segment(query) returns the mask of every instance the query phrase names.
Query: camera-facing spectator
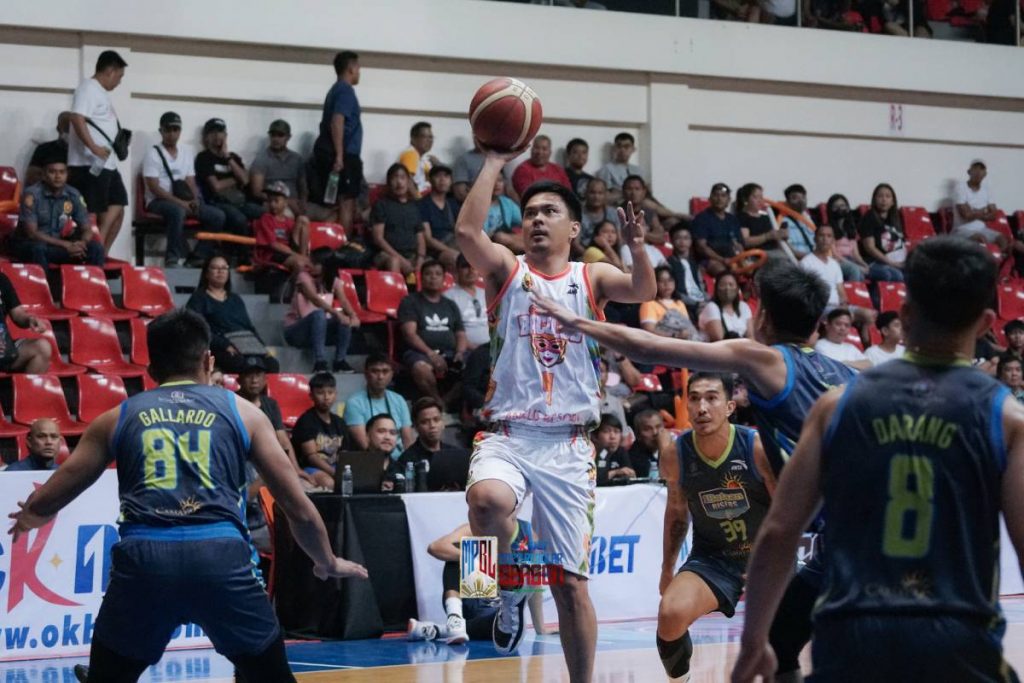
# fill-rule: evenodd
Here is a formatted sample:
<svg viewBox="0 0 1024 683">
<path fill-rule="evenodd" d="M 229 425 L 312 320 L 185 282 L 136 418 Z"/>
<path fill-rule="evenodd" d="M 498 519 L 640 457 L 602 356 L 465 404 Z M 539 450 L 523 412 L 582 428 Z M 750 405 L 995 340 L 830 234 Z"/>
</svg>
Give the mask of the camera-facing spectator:
<svg viewBox="0 0 1024 683">
<path fill-rule="evenodd" d="M 401 273 L 406 276 L 417 271 L 426 254 L 426 243 L 419 207 L 411 196 L 409 175 L 404 166 L 396 162 L 387 171 L 387 194 L 375 203 L 371 218 L 372 243 L 377 252 L 373 262 L 379 268 Z"/>
<path fill-rule="evenodd" d="M 1007 343 L 1007 348 L 1005 352 L 1019 356 L 1024 360 L 1024 321 L 1015 319 L 1006 323 L 1003 329 Z"/>
<path fill-rule="evenodd" d="M 591 437 L 595 450 L 597 474 L 596 485 L 601 486 L 608 485 L 618 478 L 627 480 L 637 475 L 630 466 L 629 453 L 622 447 L 623 425 L 619 418 L 610 414 L 602 414 L 598 426 L 592 433 Z"/>
<path fill-rule="evenodd" d="M 628 452 L 630 465 L 636 477 L 645 478 L 650 476 L 651 466 L 659 461 L 659 451 L 664 422 L 660 413 L 652 408 L 640 412 L 634 418 L 634 432 L 636 436 L 636 440 Z"/>
<path fill-rule="evenodd" d="M 709 341 L 737 338 L 753 338 L 753 316 L 749 305 L 741 299 L 738 281 L 732 273 L 725 272 L 717 276 L 713 295 L 700 313 L 698 324 L 700 331 L 704 333 Z"/>
<path fill-rule="evenodd" d="M 398 457 L 402 449 L 411 445 L 415 439 L 411 418 L 407 403 L 404 397 L 388 388 L 394 377 L 394 369 L 387 355 L 379 352 L 374 352 L 367 357 L 364 367 L 365 388 L 350 395 L 345 405 L 344 418 L 354 449 L 365 450 L 368 446 L 366 424 L 374 416 L 382 413 L 391 416 L 396 423 L 401 433 L 401 440 L 393 456 Z"/>
<path fill-rule="evenodd" d="M 342 288 L 341 281 L 326 282 L 326 278 L 333 276 L 324 265 L 334 253 L 327 247 L 314 251 L 309 268 L 300 269 L 295 276 L 295 288 L 289 309 L 285 315 L 283 335 L 287 343 L 294 347 L 312 350 L 314 357 L 313 373 L 328 371 L 326 345 L 334 345 L 335 351 L 331 371 L 338 373 L 349 373 L 353 371 L 346 359 L 353 327 L 358 327 L 360 323 Z M 335 301 L 340 304 L 342 308 L 334 308 Z"/>
<path fill-rule="evenodd" d="M 438 260 L 450 271 L 455 268 L 455 260 L 459 253 L 455 241 L 455 222 L 460 210 L 460 204 L 449 194 L 452 184 L 452 172 L 450 168 L 440 164 L 432 166 L 429 173 L 430 185 L 429 193 L 417 201 L 428 257 Z"/>
<path fill-rule="evenodd" d="M 405 167 L 411 178 L 413 192 L 416 197 L 423 196 L 431 191 L 430 171 L 432 167 L 440 163 L 435 156 L 427 154 L 433 148 L 434 138 L 431 123 L 420 121 L 413 125 L 410 132 L 410 147 L 404 150 L 397 161 Z"/>
<path fill-rule="evenodd" d="M 490 339 L 485 292 L 484 288 L 479 285 L 479 275 L 463 255 L 459 254 L 456 262 L 455 275 L 455 285 L 443 294 L 458 306 L 467 338 L 468 348 L 472 350 L 478 346 L 489 344 Z"/>
<path fill-rule="evenodd" d="M 584 170 L 589 158 L 589 144 L 581 138 L 574 138 L 567 143 L 566 150 L 566 164 L 564 169 L 571 188 L 581 200 L 585 198 L 588 186 L 593 177 Z"/>
<path fill-rule="evenodd" d="M 389 470 L 394 474 L 406 472 L 407 464 L 412 463 L 415 468 L 422 467 L 421 462 L 427 462 L 426 482 L 428 491 L 455 491 L 464 490 L 467 482 L 469 461 L 469 452 L 458 446 L 442 442 L 444 429 L 443 406 L 432 398 L 422 397 L 413 405 L 412 416 L 417 435 L 416 441 L 402 453 L 398 460 L 393 461 Z"/>
<path fill-rule="evenodd" d="M 56 130 L 59 135 L 56 139 L 41 143 L 35 149 L 27 167 L 24 182 L 25 187 L 38 183 L 43 179 L 45 162 L 42 160 L 60 158 L 67 162 L 69 133 L 70 129 L 71 111 L 61 111 L 57 119 Z"/>
<path fill-rule="evenodd" d="M 335 55 L 333 62 L 336 80 L 325 97 L 318 135 L 313 147 L 313 162 L 317 176 L 317 191 L 313 199 L 329 207 L 337 207 L 339 223 L 349 232 L 353 229 L 357 198 L 361 191 L 364 180 L 361 153 L 363 133 L 361 121 L 361 108 L 354 87 L 360 83 L 361 68 L 358 55 L 351 51 L 341 51 Z M 330 183 L 332 174 L 337 174 L 337 191 L 335 200 L 327 203 L 324 193 Z"/>
<path fill-rule="evenodd" d="M 276 183 L 282 183 L 288 190 L 287 212 L 290 218 L 304 217 L 311 220 L 337 221 L 337 211 L 310 202 L 309 184 L 305 162 L 299 154 L 287 146 L 292 136 L 290 124 L 286 120 L 278 119 L 272 122 L 268 129 L 268 145 L 257 154 L 252 163 L 249 176 L 249 190 L 252 197 L 259 201 L 265 201 L 269 199 L 265 192 L 266 188 Z"/>
<path fill-rule="evenodd" d="M 517 194 L 521 196 L 531 185 L 543 181 L 551 181 L 573 189 L 565 170 L 556 163 L 551 162 L 552 144 L 550 138 L 545 135 L 537 135 L 534 139 L 531 146 L 530 157 L 516 168 L 512 176 L 512 184 Z"/>
<path fill-rule="evenodd" d="M 58 424 L 53 419 L 41 418 L 32 422 L 26 437 L 26 444 L 28 452 L 26 457 L 8 465 L 4 471 L 38 471 L 53 470 L 57 468 L 56 458 L 60 450 L 62 438 Z"/>
<path fill-rule="evenodd" d="M 784 228 L 776 229 L 771 219 L 768 215 L 761 212 L 764 201 L 762 187 L 755 183 L 747 183 L 737 190 L 737 213 L 741 229 L 742 241 L 744 249 L 752 249 L 757 248 L 765 250 L 772 257 L 785 257 L 780 244 L 788 239 L 788 229 Z"/>
<path fill-rule="evenodd" d="M 707 295 L 704 282 L 694 250 L 694 241 L 693 234 L 690 228 L 679 223 L 671 231 L 672 254 L 666 260 L 675 280 L 677 295 L 686 306 L 692 320 L 696 320 L 702 306 L 707 299 Z"/>
<path fill-rule="evenodd" d="M 160 117 L 159 128 L 161 143 L 148 148 L 144 157 L 142 173 L 145 185 L 146 210 L 163 217 L 166 235 L 165 268 L 178 267 L 188 257 L 188 246 L 184 235 L 185 223 L 188 218 L 196 218 L 204 231 L 219 232 L 225 227 L 226 215 L 221 209 L 210 206 L 203 201 L 195 179 L 195 159 L 191 146 L 179 143 L 183 120 L 174 112 L 166 112 Z M 211 255 L 213 248 L 208 241 L 199 241 L 194 254 L 188 259 L 189 265 L 198 266 Z"/>
<path fill-rule="evenodd" d="M 796 258 L 801 259 L 814 250 L 814 231 L 807 225 L 813 225 L 813 221 L 807 211 L 807 192 L 804 186 L 800 184 L 792 184 L 785 189 L 784 193 L 786 206 L 802 216 L 806 222 L 802 222 L 790 216 L 781 216 L 780 226 L 786 229 L 788 234 L 788 243 Z"/>
<path fill-rule="evenodd" d="M 743 236 L 738 218 L 728 211 L 731 198 L 731 189 L 724 183 L 714 183 L 709 194 L 709 207 L 695 216 L 692 224 L 694 236 L 696 240 L 698 256 L 704 260 L 704 267 L 710 275 L 716 276 L 728 269 L 728 260 L 741 252 Z"/>
<path fill-rule="evenodd" d="M 954 223 L 953 234 L 959 235 L 985 243 L 995 243 L 1004 251 L 1010 245 L 1005 235 L 988 227 L 985 223 L 997 219 L 998 211 L 991 193 L 991 185 L 986 182 L 987 170 L 985 163 L 981 160 L 974 160 L 968 170 L 968 180 L 957 182 L 954 199 Z"/>
<path fill-rule="evenodd" d="M 268 267 L 274 265 L 285 266 L 293 275 L 312 267 L 308 256 L 310 223 L 304 215 L 294 219 L 289 215 L 288 204 L 290 193 L 289 187 L 280 181 L 274 181 L 264 189 L 268 211 L 255 221 L 254 226 L 256 244 L 253 253 L 253 265 Z"/>
<path fill-rule="evenodd" d="M 586 263 L 606 262 L 620 269 L 624 269 L 620 251 L 621 247 L 620 240 L 621 233 L 617 224 L 610 221 L 603 221 L 597 225 L 589 244 L 583 253 L 582 261 Z"/>
<path fill-rule="evenodd" d="M 904 233 L 895 192 L 889 184 L 881 183 L 873 190 L 870 210 L 861 219 L 858 226 L 860 253 L 865 262 L 869 264 L 868 278 L 874 281 L 903 282 L 903 265 L 906 258 L 906 246 Z"/>
<path fill-rule="evenodd" d="M 109 93 L 121 84 L 127 64 L 117 52 L 107 49 L 98 56 L 94 75 L 82 81 L 75 91 L 71 111 L 71 130 L 68 143 L 67 164 L 69 169 L 68 182 L 82 193 L 89 210 L 97 214 L 98 229 L 104 250 L 109 250 L 120 230 L 129 197 L 116 163 L 127 157 L 131 131 L 122 130 Z"/>
<path fill-rule="evenodd" d="M 878 314 L 875 324 L 882 336 L 882 342 L 868 348 L 865 352 L 867 359 L 876 366 L 888 361 L 902 357 L 906 350 L 903 345 L 902 324 L 898 314 L 894 311 L 886 311 Z"/>
<path fill-rule="evenodd" d="M 658 335 L 678 339 L 694 339 L 697 335 L 697 330 L 690 318 L 686 305 L 678 296 L 676 282 L 671 268 L 667 266 L 658 266 L 655 270 L 657 286 L 657 295 L 654 300 L 643 303 L 640 308 L 640 324 L 643 329 Z"/>
<path fill-rule="evenodd" d="M 574 241 L 574 252 L 577 245 L 583 246 L 591 244 L 597 226 L 605 222 L 611 222 L 617 230 L 621 229 L 618 213 L 615 208 L 608 204 L 608 196 L 606 182 L 598 178 L 591 178 L 587 183 L 580 220 L 581 229 Z"/>
<path fill-rule="evenodd" d="M 843 285 L 843 276 L 840 264 L 833 256 L 835 243 L 833 226 L 824 225 L 819 227 L 814 236 L 815 250 L 800 260 L 800 267 L 819 276 L 829 287 L 829 298 L 826 311 L 841 307 L 850 311 L 853 316 L 854 323 L 861 331 L 862 341 L 866 344 L 870 338 L 867 332 L 868 327 L 875 324 L 877 314 L 875 309 L 849 305 L 847 295 Z"/>
<path fill-rule="evenodd" d="M 615 136 L 613 145 L 612 160 L 605 164 L 597 171 L 596 176 L 605 182 L 611 204 L 616 204 L 622 201 L 624 197 L 623 188 L 626 179 L 631 176 L 644 177 L 643 169 L 629 161 L 636 149 L 635 138 L 631 133 L 621 132 Z"/>
<path fill-rule="evenodd" d="M 474 182 L 482 169 L 484 161 L 484 154 L 474 145 L 474 149 L 467 151 L 456 159 L 453 170 L 453 179 L 452 192 L 455 199 L 461 203 L 465 200 L 470 187 Z M 505 180 L 504 191 L 518 207 L 519 198 L 512 186 L 511 179 L 511 166 L 507 163 L 502 170 L 502 176 Z"/>
<path fill-rule="evenodd" d="M 228 149 L 228 137 L 225 120 L 213 117 L 204 124 L 202 135 L 204 150 L 195 157 L 195 175 L 202 188 L 203 195 L 207 202 L 224 212 L 226 218 L 225 226 L 230 232 L 240 235 L 251 235 L 250 221 L 259 218 L 264 212 L 263 206 L 248 200 L 245 189 L 249 181 L 249 174 L 240 156 Z"/>
<path fill-rule="evenodd" d="M 999 381 L 1006 385 L 1015 399 L 1020 402 L 1024 402 L 1024 371 L 1022 371 L 1022 360 L 1018 356 L 1010 354 L 1001 354 L 999 358 L 996 370 L 996 374 Z"/>
<path fill-rule="evenodd" d="M 346 429 L 343 420 L 332 411 L 337 397 L 335 378 L 329 373 L 322 372 L 314 375 L 309 381 L 310 395 L 313 405 L 298 418 L 292 431 L 292 442 L 299 463 L 307 474 L 311 475 L 319 486 L 333 488 L 335 468 L 338 454 L 343 449 Z"/>
<path fill-rule="evenodd" d="M 635 211 L 638 206 L 643 213 L 647 227 L 645 239 L 648 243 L 656 245 L 665 244 L 667 233 L 656 209 L 649 200 L 649 192 L 647 184 L 643 177 L 639 175 L 630 175 L 624 180 L 622 188 L 623 200 L 619 207 L 626 210 L 627 203 L 631 203 Z"/>
<path fill-rule="evenodd" d="M 859 234 L 855 217 L 851 211 L 848 199 L 844 195 L 836 193 L 830 196 L 826 205 L 826 223 L 832 226 L 835 240 L 835 255 L 842 270 L 844 281 L 851 282 L 859 282 L 864 280 L 869 271 L 869 266 L 860 255 L 859 244 Z"/>
<path fill-rule="evenodd" d="M 853 323 L 853 317 L 848 309 L 837 308 L 827 313 L 824 329 L 824 334 L 816 343 L 814 347 L 815 351 L 833 359 L 859 369 L 868 369 L 873 365 L 859 348 L 847 341 L 848 335 Z"/>
<path fill-rule="evenodd" d="M 519 205 L 505 194 L 506 182 L 504 176 L 499 176 L 492 191 L 492 199 L 484 226 L 484 232 L 496 243 L 507 247 L 515 253 L 523 253 L 522 235 L 518 232 L 522 226 L 522 214 Z"/>
</svg>

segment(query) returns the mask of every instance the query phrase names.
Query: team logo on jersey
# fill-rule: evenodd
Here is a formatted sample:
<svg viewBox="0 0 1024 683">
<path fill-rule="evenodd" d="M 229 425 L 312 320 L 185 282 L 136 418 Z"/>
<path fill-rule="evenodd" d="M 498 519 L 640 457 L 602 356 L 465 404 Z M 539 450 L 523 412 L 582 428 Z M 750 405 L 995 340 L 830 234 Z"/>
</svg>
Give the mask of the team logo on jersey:
<svg viewBox="0 0 1024 683">
<path fill-rule="evenodd" d="M 523 277 L 521 283 L 522 289 L 527 292 L 531 291 L 533 287 L 533 283 L 532 276 L 529 272 L 526 272 Z"/>
<path fill-rule="evenodd" d="M 730 464 L 730 469 L 734 471 L 739 470 L 748 471 L 748 466 L 745 460 L 741 459 L 733 459 L 728 461 Z"/>
<path fill-rule="evenodd" d="M 740 480 L 736 475 L 728 474 L 723 478 L 721 487 L 698 493 L 700 501 L 707 516 L 716 519 L 733 519 L 746 513 L 750 508 L 749 500 Z"/>
<path fill-rule="evenodd" d="M 63 214 L 71 214 L 73 211 L 73 203 L 69 200 L 65 200 L 63 207 Z"/>
<path fill-rule="evenodd" d="M 572 296 L 576 296 L 579 290 L 579 284 L 574 281 L 568 285 L 568 293 Z"/>
<path fill-rule="evenodd" d="M 188 404 L 193 402 L 191 398 L 189 398 L 185 392 L 180 390 L 174 390 L 169 393 L 168 398 L 159 398 L 162 401 L 179 404 Z"/>
<path fill-rule="evenodd" d="M 530 337 L 531 349 L 534 357 L 542 366 L 549 368 L 563 362 L 569 343 L 582 343 L 582 334 L 578 333 L 566 334 L 562 325 L 555 319 L 547 316 L 540 316 L 535 313 L 535 309 L 531 306 L 529 313 L 517 316 L 520 337 Z"/>
</svg>

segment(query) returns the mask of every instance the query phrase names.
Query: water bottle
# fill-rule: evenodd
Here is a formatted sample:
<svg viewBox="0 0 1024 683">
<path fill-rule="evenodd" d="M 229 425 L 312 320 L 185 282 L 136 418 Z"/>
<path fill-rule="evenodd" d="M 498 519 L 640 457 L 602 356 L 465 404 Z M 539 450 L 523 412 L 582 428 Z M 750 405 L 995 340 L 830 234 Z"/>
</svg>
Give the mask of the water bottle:
<svg viewBox="0 0 1024 683">
<path fill-rule="evenodd" d="M 604 469 L 607 465 L 607 461 L 608 449 L 602 449 L 597 457 L 597 465 L 598 469 Z"/>
<path fill-rule="evenodd" d="M 660 480 L 660 475 L 658 465 L 658 460 L 654 459 L 651 463 L 649 475 L 649 478 L 652 483 L 658 483 Z"/>
<path fill-rule="evenodd" d="M 353 496 L 353 476 L 350 465 L 345 465 L 342 476 L 341 493 L 344 496 Z"/>
<path fill-rule="evenodd" d="M 405 475 L 404 490 L 406 493 L 410 493 L 414 491 L 415 479 L 415 468 L 413 462 L 407 462 L 405 469 Z"/>
<path fill-rule="evenodd" d="M 415 492 L 428 492 L 428 485 L 429 461 L 424 459 L 419 461 L 416 463 L 415 484 Z"/>
<path fill-rule="evenodd" d="M 95 176 L 99 176 L 104 168 L 106 164 L 106 160 L 102 158 L 97 156 L 93 160 L 90 166 L 89 171 L 90 175 Z"/>
<path fill-rule="evenodd" d="M 324 205 L 334 205 L 337 200 L 338 189 L 340 180 L 340 176 L 338 172 L 333 172 L 329 175 L 324 194 Z"/>
</svg>

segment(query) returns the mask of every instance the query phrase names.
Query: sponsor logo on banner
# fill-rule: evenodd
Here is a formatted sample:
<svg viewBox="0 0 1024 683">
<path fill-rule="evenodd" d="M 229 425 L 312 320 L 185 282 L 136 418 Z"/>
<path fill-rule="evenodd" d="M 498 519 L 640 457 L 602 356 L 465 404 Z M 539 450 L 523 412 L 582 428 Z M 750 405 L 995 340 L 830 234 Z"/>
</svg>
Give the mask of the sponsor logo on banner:
<svg viewBox="0 0 1024 683">
<path fill-rule="evenodd" d="M 565 577 L 562 554 L 547 551 L 547 543 L 536 539 L 530 547 L 524 542 L 521 546 L 512 548 L 512 552 L 499 554 L 499 584 L 502 589 L 512 589 L 530 592 L 543 592 L 545 586 L 565 584 Z"/>
<path fill-rule="evenodd" d="M 460 597 L 464 599 L 492 599 L 498 597 L 498 586 L 497 565 L 498 561 L 497 538 L 492 536 L 485 537 L 463 537 L 460 542 Z"/>
<path fill-rule="evenodd" d="M 598 536 L 593 537 L 591 545 L 590 566 L 593 574 L 633 574 L 636 570 L 636 550 L 641 540 L 641 534 L 628 535 Z"/>
</svg>

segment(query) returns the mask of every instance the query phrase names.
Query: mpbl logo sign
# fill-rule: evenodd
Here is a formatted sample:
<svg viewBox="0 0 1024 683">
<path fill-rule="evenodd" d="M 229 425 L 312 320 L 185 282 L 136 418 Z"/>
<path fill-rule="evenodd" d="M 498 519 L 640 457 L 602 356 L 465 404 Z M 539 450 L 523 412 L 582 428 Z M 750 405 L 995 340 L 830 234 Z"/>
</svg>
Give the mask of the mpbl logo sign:
<svg viewBox="0 0 1024 683">
<path fill-rule="evenodd" d="M 635 569 L 636 549 L 641 537 L 640 535 L 617 535 L 608 537 L 600 536 L 594 536 L 591 541 L 590 564 L 591 573 L 595 574 L 610 573 L 608 574 L 634 573 Z"/>
<path fill-rule="evenodd" d="M 100 525 L 83 525 L 79 527 L 77 535 L 74 592 L 77 594 L 99 592 L 105 592 L 109 583 L 111 560 L 111 548 L 119 540 L 118 532 L 114 526 L 106 524 Z"/>
</svg>

